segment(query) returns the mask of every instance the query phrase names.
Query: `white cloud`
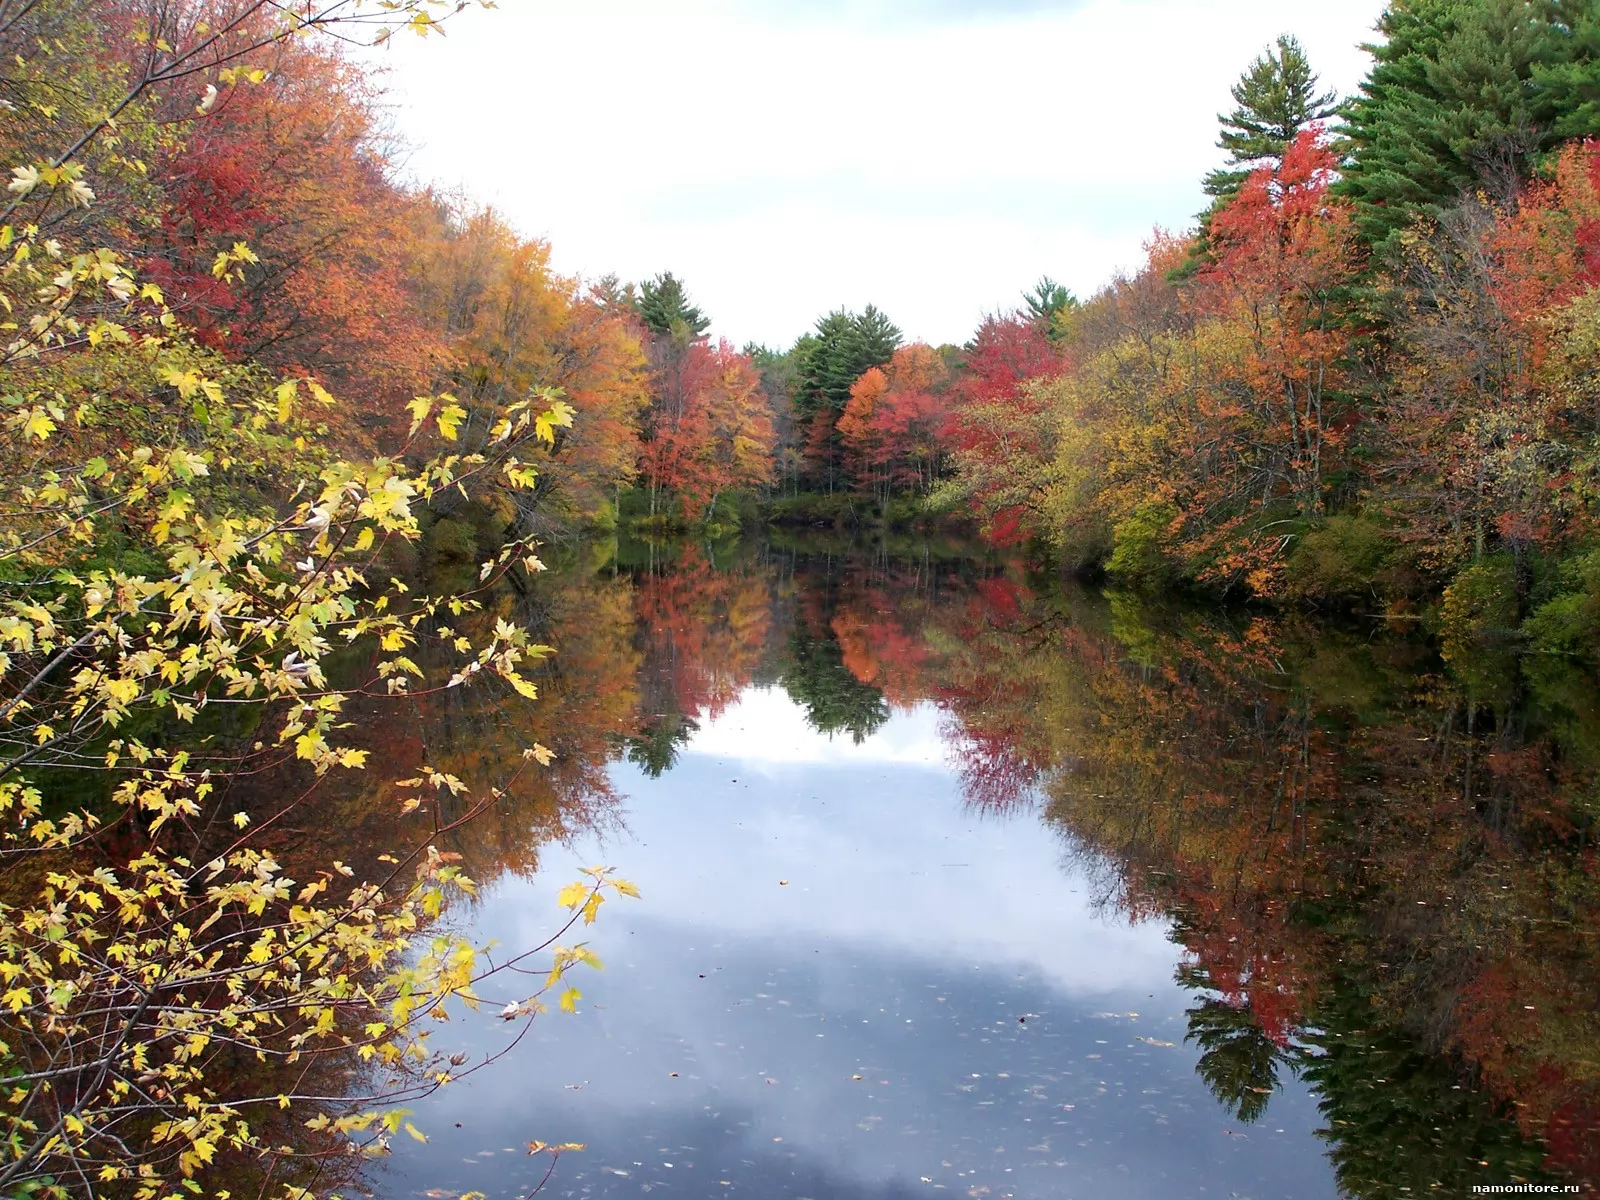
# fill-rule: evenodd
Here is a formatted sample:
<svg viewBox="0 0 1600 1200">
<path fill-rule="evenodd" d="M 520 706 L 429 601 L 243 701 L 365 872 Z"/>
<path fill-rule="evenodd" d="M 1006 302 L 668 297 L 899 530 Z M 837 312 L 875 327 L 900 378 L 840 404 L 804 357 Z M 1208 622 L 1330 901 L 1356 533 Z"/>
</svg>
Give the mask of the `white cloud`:
<svg viewBox="0 0 1600 1200">
<path fill-rule="evenodd" d="M 1170 982 L 1176 955 L 1162 922 L 1135 925 L 1094 907 L 1095 886 L 1068 857 L 1072 846 L 1031 812 L 995 819 L 969 810 L 937 732 L 937 710 L 928 704 L 895 715 L 861 746 L 810 731 L 799 708 L 780 691 L 749 690 L 720 718 L 694 736 L 675 766 L 655 781 L 623 762 L 611 768 L 618 792 L 628 798 L 624 837 L 583 840 L 562 850 L 575 862 L 606 862 L 644 889 L 646 900 L 637 910 L 623 905 L 594 934 L 602 958 L 632 937 L 631 921 L 648 937 L 773 939 L 808 953 L 821 946 L 876 948 L 894 956 L 1034 972 L 1078 998 L 1122 991 L 1156 990 Z M 491 929 L 505 945 L 527 944 L 547 921 L 555 892 L 568 878 L 547 854 L 545 871 L 533 879 L 507 876 L 488 892 L 492 924 L 515 913 L 516 930 Z"/>
<path fill-rule="evenodd" d="M 808 723 L 802 710 L 778 688 L 748 689 L 716 718 L 705 722 L 684 748 L 684 754 L 724 759 L 769 772 L 779 765 L 808 763 L 822 765 L 892 764 L 938 766 L 945 762 L 947 753 L 939 732 L 939 710 L 931 704 L 921 704 L 909 713 L 900 714 L 859 745 L 847 734 L 829 736 L 819 732 Z"/>
<path fill-rule="evenodd" d="M 963 341 L 984 311 L 1006 306 L 1043 271 L 1086 293 L 1138 260 L 1140 243 L 1154 225 L 1183 226 L 1202 203 L 1197 180 L 1216 161 L 1214 114 L 1230 102 L 1226 90 L 1249 60 L 1282 31 L 1298 34 L 1327 83 L 1348 91 L 1366 68 L 1360 50 L 1383 0 L 1088 0 L 1076 5 L 1027 0 L 982 5 L 946 0 L 789 5 L 755 0 L 597 0 L 574 6 L 515 0 L 496 12 L 462 14 L 444 40 L 400 42 L 386 55 L 400 130 L 414 144 L 413 171 L 496 204 L 526 233 L 550 237 L 559 269 L 638 278 L 669 269 L 684 277 L 722 335 L 785 345 L 828 308 L 877 302 L 915 338 Z"/>
</svg>

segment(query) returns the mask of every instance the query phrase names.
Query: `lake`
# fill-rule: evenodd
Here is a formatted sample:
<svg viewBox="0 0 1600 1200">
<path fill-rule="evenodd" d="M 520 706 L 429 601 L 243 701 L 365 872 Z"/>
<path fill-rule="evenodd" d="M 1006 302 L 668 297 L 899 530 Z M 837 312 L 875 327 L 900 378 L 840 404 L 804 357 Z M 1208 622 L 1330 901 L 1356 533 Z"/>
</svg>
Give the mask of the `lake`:
<svg viewBox="0 0 1600 1200">
<path fill-rule="evenodd" d="M 424 759 L 476 786 L 532 740 L 555 751 L 554 763 L 445 841 L 483 886 L 480 904 L 447 912 L 447 923 L 510 950 L 541 942 L 560 921 L 555 896 L 583 865 L 610 864 L 643 896 L 610 902 L 584 937 L 605 968 L 580 974 L 577 1012 L 539 1015 L 519 1039 L 491 1011 L 515 994 L 497 978 L 490 1013 L 453 1020 L 434 1039 L 482 1067 L 415 1108 L 427 1145 L 401 1138 L 365 1182 L 381 1197 L 556 1196 L 891 1198 L 930 1195 L 1093 1198 L 1466 1196 L 1477 1186 L 1526 1182 L 1581 1186 L 1600 1178 L 1600 898 L 1591 828 L 1600 776 L 1600 722 L 1592 676 L 1573 663 L 1521 661 L 1505 646 L 1444 658 L 1410 622 L 1351 616 L 1336 621 L 1160 603 L 1067 583 L 949 541 L 860 546 L 803 539 L 775 545 L 571 548 L 528 595 L 507 594 L 501 607 L 555 647 L 535 703 L 477 688 L 371 739 L 393 764 Z M 554 1164 L 534 1142 L 584 1144 Z"/>
</svg>

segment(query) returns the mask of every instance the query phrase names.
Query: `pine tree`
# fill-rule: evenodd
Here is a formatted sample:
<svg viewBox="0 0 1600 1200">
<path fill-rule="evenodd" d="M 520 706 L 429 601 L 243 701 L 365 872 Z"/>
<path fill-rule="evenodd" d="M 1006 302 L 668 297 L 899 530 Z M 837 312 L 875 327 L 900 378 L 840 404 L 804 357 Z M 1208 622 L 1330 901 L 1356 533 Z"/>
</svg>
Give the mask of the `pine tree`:
<svg viewBox="0 0 1600 1200">
<path fill-rule="evenodd" d="M 691 304 L 683 284 L 672 273 L 665 273 L 639 285 L 636 310 L 647 328 L 659 336 L 671 338 L 685 344 L 700 337 L 711 323 L 700 309 Z"/>
<path fill-rule="evenodd" d="M 1335 92 L 1318 92 L 1318 81 L 1298 40 L 1285 34 L 1261 56 L 1255 60 L 1231 91 L 1237 106 L 1231 114 L 1217 116 L 1222 129 L 1217 146 L 1229 154 L 1227 165 L 1208 174 L 1204 182 L 1205 193 L 1223 201 L 1235 194 L 1253 169 L 1277 165 L 1285 150 L 1308 125 L 1331 118 L 1337 112 Z"/>
<path fill-rule="evenodd" d="M 1318 92 L 1319 81 L 1296 37 L 1285 34 L 1255 60 L 1230 91 L 1237 105 L 1231 114 L 1217 114 L 1221 130 L 1217 146 L 1229 154 L 1226 164 L 1205 176 L 1203 190 L 1214 199 L 1206 211 L 1199 215 L 1199 228 L 1190 254 L 1172 273 L 1174 280 L 1190 278 L 1211 260 L 1210 229 L 1215 214 L 1228 203 L 1254 170 L 1261 167 L 1275 168 L 1299 133 L 1315 122 L 1328 120 L 1338 112 L 1335 92 Z"/>
<path fill-rule="evenodd" d="M 1398 235 L 1419 216 L 1427 217 L 1480 189 L 1497 202 L 1508 203 L 1545 154 L 1566 138 L 1600 133 L 1600 34 L 1590 0 L 1395 0 L 1379 23 L 1385 42 L 1367 47 L 1376 60 L 1365 83 L 1343 112 L 1350 150 L 1340 191 L 1355 202 L 1360 234 L 1386 258 L 1398 250 Z"/>
<path fill-rule="evenodd" d="M 1070 290 L 1046 275 L 1029 291 L 1023 295 L 1023 313 L 1030 322 L 1040 328 L 1053 341 L 1061 335 L 1059 317 L 1064 313 L 1069 313 L 1080 307 L 1080 303 Z"/>
<path fill-rule="evenodd" d="M 1560 6 L 1562 10 L 1552 35 L 1560 49 L 1556 62 L 1534 64 L 1533 79 L 1542 101 L 1552 114 L 1552 129 L 1562 139 L 1593 135 L 1600 128 L 1600 9 L 1591 3 L 1574 0 Z"/>
<path fill-rule="evenodd" d="M 797 399 L 801 412 L 808 415 L 823 405 L 841 413 L 849 399 L 850 386 L 868 369 L 888 363 L 903 339 L 901 331 L 876 306 L 868 305 L 859 315 L 840 308 L 821 318 L 798 360 L 800 381 Z"/>
<path fill-rule="evenodd" d="M 859 315 L 840 308 L 818 320 L 815 332 L 801 339 L 791 353 L 798 377 L 795 401 L 796 416 L 816 435 L 808 453 L 815 482 L 824 482 L 831 493 L 834 483 L 839 440 L 832 427 L 849 402 L 851 386 L 867 369 L 887 364 L 902 341 L 902 332 L 876 306 L 868 305 Z"/>
</svg>

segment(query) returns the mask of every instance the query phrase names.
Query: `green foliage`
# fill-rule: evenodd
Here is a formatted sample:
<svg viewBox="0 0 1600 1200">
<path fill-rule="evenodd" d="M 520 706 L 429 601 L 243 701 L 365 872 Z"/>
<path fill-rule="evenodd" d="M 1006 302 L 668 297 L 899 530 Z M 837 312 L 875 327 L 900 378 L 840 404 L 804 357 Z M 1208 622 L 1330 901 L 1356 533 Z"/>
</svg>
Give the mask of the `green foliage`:
<svg viewBox="0 0 1600 1200">
<path fill-rule="evenodd" d="M 1274 1093 L 1278 1090 L 1278 1069 L 1286 1055 L 1263 1031 L 1248 1007 L 1208 997 L 1187 1012 L 1188 1030 L 1184 1041 L 1194 1042 L 1201 1052 L 1195 1071 L 1228 1113 L 1244 1123 L 1254 1123 L 1264 1114 Z"/>
<path fill-rule="evenodd" d="M 1285 577 L 1287 591 L 1291 595 L 1340 603 L 1350 603 L 1375 595 L 1380 589 L 1379 579 L 1396 558 L 1397 548 L 1391 532 L 1379 522 L 1364 515 L 1339 515 L 1328 518 L 1310 530 L 1299 541 L 1287 563 Z"/>
<path fill-rule="evenodd" d="M 767 522 L 775 525 L 843 528 L 858 523 L 860 509 L 867 503 L 860 497 L 845 492 L 829 493 L 800 492 L 794 495 L 774 497 L 767 502 L 765 510 Z"/>
<path fill-rule="evenodd" d="M 890 710 L 881 690 L 858 680 L 845 665 L 840 642 L 834 636 L 818 636 L 798 629 L 789 642 L 787 661 L 780 680 L 789 697 L 806 710 L 808 720 L 818 731 L 830 735 L 848 733 L 854 743 L 861 744 L 889 719 Z"/>
<path fill-rule="evenodd" d="M 1560 569 L 1560 591 L 1533 611 L 1523 623 L 1522 631 L 1528 642 L 1529 649 L 1536 653 L 1592 656 L 1600 642 L 1600 551 L 1590 551 L 1564 562 Z"/>
<path fill-rule="evenodd" d="M 1217 145 L 1228 154 L 1227 165 L 1208 174 L 1203 184 L 1207 194 L 1222 200 L 1235 194 L 1251 170 L 1280 161 L 1286 149 L 1306 127 L 1329 118 L 1336 112 L 1336 94 L 1318 91 L 1318 81 L 1297 39 L 1287 35 L 1278 38 L 1275 46 L 1256 59 L 1231 90 L 1237 107 L 1229 114 L 1217 117 L 1223 129 Z"/>
<path fill-rule="evenodd" d="M 478 541 L 476 529 L 470 521 L 447 517 L 437 520 L 428 531 L 428 549 L 434 557 L 441 560 L 460 562 L 472 561 L 476 557 Z"/>
<path fill-rule="evenodd" d="M 1148 502 L 1137 506 L 1130 516 L 1114 526 L 1112 553 L 1106 563 L 1106 571 L 1121 583 L 1143 590 L 1156 590 L 1170 583 L 1175 572 L 1168 550 L 1172 535 L 1172 527 L 1178 516 L 1176 508 L 1170 504 Z"/>
<path fill-rule="evenodd" d="M 1024 313 L 1028 319 L 1043 329 L 1052 340 L 1057 340 L 1065 335 L 1066 323 L 1075 312 L 1081 308 L 1081 304 L 1072 292 L 1046 275 L 1029 291 L 1023 295 Z"/>
<path fill-rule="evenodd" d="M 684 284 L 670 273 L 664 273 L 639 285 L 635 310 L 647 328 L 657 335 L 685 344 L 701 336 L 710 325 L 709 319 L 690 302 Z"/>
<path fill-rule="evenodd" d="M 860 314 L 840 308 L 818 320 L 815 331 L 798 342 L 793 352 L 799 380 L 796 396 L 796 409 L 801 415 L 808 416 L 825 407 L 841 414 L 849 400 L 851 387 L 866 370 L 887 364 L 903 340 L 901 332 L 880 310 L 869 304 Z"/>
<path fill-rule="evenodd" d="M 1327 1124 L 1319 1133 L 1329 1144 L 1328 1151 L 1343 1195 L 1395 1200 L 1422 1195 L 1471 1195 L 1475 1184 L 1513 1180 L 1544 1181 L 1551 1178 L 1542 1168 L 1544 1150 L 1521 1131 L 1480 1088 L 1465 1085 L 1457 1065 L 1426 1048 L 1415 1036 L 1386 1022 L 1364 989 L 1343 971 L 1309 1016 L 1316 1029 L 1307 1037 L 1315 1051 L 1299 1056 L 1300 1075 L 1318 1091 L 1318 1106 Z"/>
<path fill-rule="evenodd" d="M 1505 204 L 1542 154 L 1564 139 L 1600 131 L 1595 100 L 1600 82 L 1600 39 L 1591 7 L 1578 0 L 1396 0 L 1379 21 L 1384 40 L 1371 48 L 1376 61 L 1360 92 L 1343 110 L 1350 152 L 1340 190 L 1355 202 L 1358 227 L 1366 241 L 1392 260 L 1399 252 L 1399 235 L 1419 216 L 1430 216 L 1480 187 Z"/>
<path fill-rule="evenodd" d="M 1519 620 L 1520 589 L 1515 564 L 1510 554 L 1500 553 L 1484 558 L 1459 572 L 1444 593 L 1440 611 L 1441 652 L 1461 685 L 1481 703 L 1505 704 L 1514 692 L 1519 671 L 1511 641 L 1516 636 Z"/>
<path fill-rule="evenodd" d="M 1447 645 L 1461 646 L 1509 636 L 1517 630 L 1519 590 L 1514 561 L 1509 554 L 1497 554 L 1486 557 L 1459 572 L 1444 593 L 1441 611 L 1441 633 Z"/>
<path fill-rule="evenodd" d="M 650 778 L 659 778 L 676 764 L 680 751 L 699 728 L 697 721 L 676 712 L 667 712 L 659 715 L 648 721 L 641 731 L 625 740 L 624 746 L 626 758 Z"/>
<path fill-rule="evenodd" d="M 1534 83 L 1552 115 L 1552 129 L 1560 139 L 1591 136 L 1600 129 L 1600 11 L 1581 0 L 1567 0 L 1558 6 L 1560 14 L 1554 32 L 1559 48 L 1549 61 L 1536 63 L 1533 68 Z"/>
</svg>

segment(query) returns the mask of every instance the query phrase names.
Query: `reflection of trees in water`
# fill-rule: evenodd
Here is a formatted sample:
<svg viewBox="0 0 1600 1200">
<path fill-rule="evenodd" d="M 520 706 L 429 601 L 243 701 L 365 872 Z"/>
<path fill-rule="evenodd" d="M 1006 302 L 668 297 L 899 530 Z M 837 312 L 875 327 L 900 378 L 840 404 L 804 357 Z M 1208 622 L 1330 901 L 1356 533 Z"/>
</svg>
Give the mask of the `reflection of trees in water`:
<svg viewBox="0 0 1600 1200">
<path fill-rule="evenodd" d="M 637 766 L 648 778 L 658 778 L 675 765 L 681 749 L 699 729 L 699 722 L 675 712 L 655 714 L 643 721 L 639 732 L 622 740 L 627 760 Z"/>
<path fill-rule="evenodd" d="M 1208 614 L 1037 584 L 1012 569 L 932 556 L 809 554 L 795 548 L 706 552 L 690 548 L 635 568 L 546 578 L 526 614 L 560 652 L 542 678 L 539 703 L 452 711 L 437 729 L 410 729 L 394 746 L 468 776 L 476 747 L 492 748 L 501 721 L 558 751 L 549 794 L 507 800 L 494 841 L 497 863 L 526 870 L 541 844 L 612 812 L 605 764 L 624 756 L 651 776 L 669 770 L 692 733 L 753 683 L 780 683 L 817 729 L 865 740 L 898 708 L 932 701 L 969 805 L 978 813 L 1015 813 L 1037 803 L 1104 905 L 1133 919 L 1169 919 L 1184 956 L 1179 981 L 1196 992 L 1188 1030 L 1201 1076 L 1236 1120 L 1260 1120 L 1282 1081 L 1297 1073 L 1317 1090 L 1340 1183 L 1350 1195 L 1411 1195 L 1537 1175 L 1542 1166 L 1580 1179 L 1600 1179 L 1600 923 L 1593 834 L 1600 763 L 1600 704 L 1591 680 L 1544 662 L 1497 679 L 1487 658 L 1458 678 L 1420 641 L 1236 613 Z"/>
<path fill-rule="evenodd" d="M 1241 1120 L 1260 1116 L 1285 1065 L 1298 1070 L 1320 1090 L 1341 1179 L 1351 1194 L 1396 1194 L 1530 1176 L 1543 1156 L 1528 1139 L 1543 1138 L 1552 1169 L 1595 1178 L 1597 1025 L 1592 998 L 1600 981 L 1593 927 L 1600 905 L 1588 852 L 1590 820 L 1582 802 L 1595 786 L 1585 746 L 1560 740 L 1536 696 L 1499 710 L 1480 707 L 1416 642 L 1142 610 L 1126 596 L 1108 609 L 1070 595 L 1059 602 L 1058 685 L 1038 688 L 1040 725 L 1057 730 L 1063 767 L 1050 777 L 1049 819 L 1106 856 L 1130 916 L 1177 916 L 1173 936 L 1187 951 L 1182 980 L 1208 993 L 1190 1011 L 1190 1040 L 1201 1049 L 1200 1075 Z M 1371 1045 L 1370 1075 L 1352 1045 Z M 1474 1157 L 1439 1148 L 1480 1146 Z"/>
<path fill-rule="evenodd" d="M 1187 1011 L 1189 1029 L 1185 1040 L 1195 1043 L 1201 1052 L 1195 1070 L 1225 1109 L 1240 1121 L 1254 1123 L 1265 1113 L 1270 1098 L 1278 1088 L 1278 1068 L 1287 1056 L 1265 1033 L 1249 1008 L 1209 997 Z"/>
<path fill-rule="evenodd" d="M 856 678 L 844 664 L 843 651 L 832 632 L 816 637 L 797 629 L 789 641 L 787 665 L 781 677 L 782 686 L 794 702 L 804 709 L 811 726 L 825 734 L 848 733 L 856 744 L 861 744 L 887 721 L 890 715 L 889 706 L 881 690 Z"/>
<path fill-rule="evenodd" d="M 1367 1045 L 1396 1057 L 1388 1094 L 1410 1097 L 1371 1127 L 1344 1115 L 1328 1117 L 1342 1177 L 1354 1194 L 1450 1187 L 1536 1171 L 1543 1139 L 1553 1169 L 1590 1179 L 1600 1176 L 1600 1053 L 1593 995 L 1600 993 L 1592 832 L 1600 727 L 1592 689 L 1453 677 L 1426 644 L 1398 636 L 1150 606 L 1135 596 L 1032 591 L 1015 576 L 945 577 L 933 604 L 896 582 L 892 563 L 804 574 L 796 657 L 831 686 L 842 664 L 858 684 L 885 689 L 896 704 L 933 699 L 944 711 L 941 732 L 959 766 L 968 803 L 981 812 L 1013 812 L 1038 793 L 1101 902 L 1135 918 L 1175 919 L 1187 983 L 1203 993 L 1190 1013 L 1201 1073 L 1236 1118 L 1260 1118 L 1285 1071 L 1301 1073 L 1322 1090 L 1327 1113 L 1364 1112 L 1354 1052 L 1345 1075 L 1328 1065 L 1326 1046 Z M 1426 1149 L 1450 1143 L 1452 1122 L 1481 1154 L 1471 1160 Z M 825 690 L 797 672 L 797 701 Z"/>
</svg>

